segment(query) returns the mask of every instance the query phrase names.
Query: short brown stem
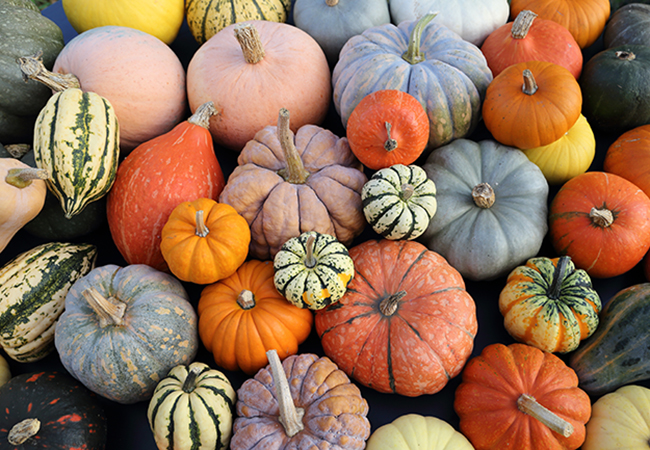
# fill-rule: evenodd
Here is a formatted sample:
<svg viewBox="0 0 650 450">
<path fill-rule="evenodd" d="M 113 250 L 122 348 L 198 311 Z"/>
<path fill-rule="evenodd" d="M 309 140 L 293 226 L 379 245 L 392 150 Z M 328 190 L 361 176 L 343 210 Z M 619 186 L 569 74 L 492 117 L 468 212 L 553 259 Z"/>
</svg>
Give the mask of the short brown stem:
<svg viewBox="0 0 650 450">
<path fill-rule="evenodd" d="M 288 182 L 294 184 L 304 184 L 310 174 L 305 168 L 299 153 L 295 146 L 293 138 L 293 134 L 290 129 L 289 122 L 289 111 L 282 107 L 279 114 L 277 129 L 277 135 L 284 153 L 287 166 L 277 173 Z"/>
<path fill-rule="evenodd" d="M 28 418 L 14 425 L 10 430 L 8 434 L 7 439 L 10 445 L 15 446 L 21 445 L 27 441 L 30 438 L 36 435 L 40 429 L 41 422 L 36 418 Z"/>
<path fill-rule="evenodd" d="M 339 2 L 339 0 L 326 0 L 326 2 L 325 2 L 327 6 L 332 7 L 336 6 Z"/>
<path fill-rule="evenodd" d="M 19 57 L 17 60 L 21 70 L 23 79 L 26 83 L 30 79 L 38 81 L 42 83 L 51 89 L 57 92 L 70 88 L 80 88 L 80 83 L 77 77 L 72 74 L 62 74 L 52 72 L 46 69 L 42 62 L 42 51 L 33 56 Z"/>
<path fill-rule="evenodd" d="M 22 189 L 31 185 L 33 180 L 45 180 L 49 178 L 49 175 L 46 169 L 40 169 L 29 167 L 22 168 L 15 168 L 9 169 L 5 178 L 5 182 L 10 185 L 17 188 Z"/>
<path fill-rule="evenodd" d="M 200 210 L 196 211 L 195 218 L 195 222 L 196 226 L 195 230 L 195 234 L 200 237 L 205 237 L 209 234 L 209 230 L 205 224 L 204 215 L 204 210 Z"/>
<path fill-rule="evenodd" d="M 386 297 L 380 302 L 379 309 L 382 314 L 387 317 L 391 316 L 396 312 L 400 302 L 405 296 L 406 296 L 407 292 L 403 290 L 391 295 Z"/>
<path fill-rule="evenodd" d="M 536 93 L 538 89 L 538 86 L 532 73 L 529 69 L 524 69 L 522 73 L 524 82 L 522 88 L 522 92 L 528 95 L 532 95 Z"/>
<path fill-rule="evenodd" d="M 395 139 L 391 137 L 391 132 L 392 126 L 389 122 L 385 122 L 385 126 L 387 134 L 387 139 L 384 144 L 384 149 L 388 152 L 390 152 L 394 150 L 398 147 L 398 143 Z"/>
<path fill-rule="evenodd" d="M 212 100 L 199 106 L 192 116 L 190 116 L 186 121 L 192 124 L 200 126 L 206 129 L 209 129 L 209 123 L 211 116 L 219 114 Z"/>
<path fill-rule="evenodd" d="M 4 146 L 7 151 L 13 158 L 17 159 L 21 159 L 24 155 L 28 153 L 31 148 L 31 144 L 21 143 L 15 144 L 8 144 Z"/>
<path fill-rule="evenodd" d="M 275 393 L 279 406 L 280 413 L 279 420 L 285 430 L 286 435 L 291 437 L 303 430 L 304 426 L 302 419 L 304 415 L 304 408 L 298 408 L 294 405 L 285 371 L 280 360 L 276 350 L 273 349 L 266 352 L 267 357 L 271 368 L 272 376 L 275 387 Z"/>
<path fill-rule="evenodd" d="M 600 209 L 593 207 L 590 211 L 589 216 L 593 224 L 602 228 L 606 228 L 612 225 L 614 221 L 614 217 L 612 211 L 606 208 Z"/>
<path fill-rule="evenodd" d="M 527 35 L 534 20 L 537 16 L 537 14 L 529 10 L 522 10 L 517 16 L 514 21 L 511 30 L 511 35 L 513 39 L 524 39 Z"/>
<path fill-rule="evenodd" d="M 196 382 L 197 376 L 203 371 L 202 367 L 198 366 L 193 366 L 189 371 L 183 383 L 182 388 L 183 392 L 189 393 L 193 392 L 196 387 Z"/>
<path fill-rule="evenodd" d="M 255 297 L 252 291 L 245 289 L 239 293 L 236 301 L 239 306 L 244 310 L 248 310 L 254 307 L 256 303 L 255 301 Z"/>
<path fill-rule="evenodd" d="M 524 413 L 538 420 L 553 431 L 565 437 L 570 437 L 574 430 L 572 424 L 561 418 L 537 402 L 535 398 L 527 394 L 523 394 L 518 398 L 517 403 L 518 409 Z"/>
<path fill-rule="evenodd" d="M 108 326 L 119 326 L 123 324 L 123 318 L 126 308 L 126 304 L 114 298 L 107 298 L 100 294 L 96 289 L 91 287 L 82 291 L 82 295 L 99 318 L 99 324 L 102 329 Z"/>
<path fill-rule="evenodd" d="M 241 47 L 245 61 L 250 64 L 255 64 L 261 61 L 264 57 L 265 53 L 258 30 L 251 23 L 240 23 L 235 25 L 234 30 L 235 36 Z"/>
<path fill-rule="evenodd" d="M 406 183 L 401 185 L 401 199 L 406 202 L 407 201 L 411 198 L 414 192 L 415 187 L 408 183 Z"/>
<path fill-rule="evenodd" d="M 619 51 L 615 52 L 615 55 L 618 59 L 623 60 L 631 61 L 635 59 L 636 55 L 632 52 L 623 50 L 624 51 Z"/>
<path fill-rule="evenodd" d="M 472 193 L 472 197 L 474 202 L 479 208 L 488 209 L 494 204 L 495 200 L 495 194 L 493 189 L 488 183 L 484 182 L 477 185 L 473 188 Z"/>
<path fill-rule="evenodd" d="M 317 262 L 316 257 L 315 259 L 313 253 L 314 243 L 316 238 L 315 234 L 309 234 L 309 235 L 305 244 L 305 248 L 306 252 L 305 257 L 305 266 L 308 268 L 312 268 L 316 266 Z"/>
</svg>

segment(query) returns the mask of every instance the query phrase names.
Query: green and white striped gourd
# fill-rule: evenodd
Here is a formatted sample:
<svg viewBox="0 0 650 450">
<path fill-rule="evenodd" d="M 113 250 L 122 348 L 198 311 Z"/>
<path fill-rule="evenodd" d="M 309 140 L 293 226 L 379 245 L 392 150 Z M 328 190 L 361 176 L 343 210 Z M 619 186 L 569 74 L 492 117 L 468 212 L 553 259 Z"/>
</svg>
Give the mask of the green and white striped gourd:
<svg viewBox="0 0 650 450">
<path fill-rule="evenodd" d="M 363 211 L 366 219 L 375 232 L 387 239 L 393 240 L 402 239 L 410 240 L 418 237 L 424 233 L 437 209 L 436 187 L 433 181 L 429 179 L 424 169 L 418 166 L 397 164 L 377 171 L 365 185 L 362 190 L 362 199 Z"/>
<path fill-rule="evenodd" d="M 66 217 L 70 218 L 82 211 L 87 204 L 103 197 L 107 194 L 115 180 L 119 155 L 119 126 L 112 106 L 106 99 L 92 92 L 84 92 L 76 88 L 70 88 L 55 93 L 40 112 L 34 130 L 34 156 L 37 167 L 47 170 L 51 177 L 47 180 L 48 187 L 60 201 Z"/>
<path fill-rule="evenodd" d="M 53 344 L 56 321 L 64 310 L 65 298 L 72 285 L 94 267 L 97 251 L 95 245 L 52 242 L 40 245 L 15 257 L 0 269 L 0 345 L 9 357 L 20 362 L 33 362 L 41 359 L 50 353 L 54 348 Z"/>
<path fill-rule="evenodd" d="M 159 450 L 223 449 L 228 447 L 232 433 L 233 416 L 236 394 L 230 382 L 223 373 L 200 362 L 195 362 L 189 365 L 179 365 L 171 369 L 167 377 L 163 378 L 157 386 L 149 403 L 147 417 Z"/>
<path fill-rule="evenodd" d="M 354 265 L 346 247 L 333 236 L 310 231 L 286 241 L 274 258 L 274 283 L 279 292 L 293 304 L 301 308 L 308 308 L 312 310 L 321 309 L 339 300 L 347 290 L 347 285 L 354 276 Z"/>
</svg>

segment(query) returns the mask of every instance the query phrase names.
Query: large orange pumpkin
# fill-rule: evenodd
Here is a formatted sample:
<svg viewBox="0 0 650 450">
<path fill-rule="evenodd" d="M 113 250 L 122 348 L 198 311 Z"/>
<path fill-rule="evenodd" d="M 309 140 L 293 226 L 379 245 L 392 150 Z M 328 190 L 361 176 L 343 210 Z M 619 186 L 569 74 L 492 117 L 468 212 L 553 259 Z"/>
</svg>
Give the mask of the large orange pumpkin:
<svg viewBox="0 0 650 450">
<path fill-rule="evenodd" d="M 313 315 L 309 309 L 302 309 L 288 302 L 275 288 L 273 261 L 250 260 L 241 265 L 233 275 L 206 287 L 202 291 L 198 305 L 199 325 L 199 336 L 206 349 L 212 353 L 217 365 L 230 371 L 241 370 L 250 376 L 267 364 L 266 352 L 274 348 L 281 359 L 297 353 L 298 345 L 305 341 L 311 331 L 313 323 Z"/>
<path fill-rule="evenodd" d="M 521 149 L 529 149 L 550 144 L 561 138 L 576 122 L 580 116 L 582 104 L 582 94 L 577 79 L 565 68 L 553 63 L 541 61 L 528 61 L 512 65 L 501 72 L 488 87 L 482 109 L 483 117 L 486 126 L 496 140 L 503 144 Z"/>
<path fill-rule="evenodd" d="M 620 176 L 630 181 L 641 189 L 650 197 L 650 125 L 642 125 L 626 132 L 619 136 L 611 145 L 607 150 L 603 164 L 603 170 Z"/>
<path fill-rule="evenodd" d="M 532 346 L 517 343 L 508 346 L 501 344 L 492 344 L 484 348 L 481 354 L 468 362 L 463 372 L 462 382 L 456 390 L 454 407 L 460 419 L 460 430 L 472 443 L 477 450 L 572 450 L 581 446 L 585 439 L 585 424 L 591 416 L 590 398 L 578 385 L 578 378 L 575 372 L 556 356 Z"/>
<path fill-rule="evenodd" d="M 475 303 L 467 292 L 461 275 L 441 256 L 415 241 L 368 240 L 352 248 L 349 253 L 354 262 L 356 274 L 339 302 L 316 312 L 315 326 L 325 352 L 342 370 L 362 384 L 380 392 L 414 396 L 437 393 L 460 372 L 472 350 L 477 328 Z"/>
</svg>

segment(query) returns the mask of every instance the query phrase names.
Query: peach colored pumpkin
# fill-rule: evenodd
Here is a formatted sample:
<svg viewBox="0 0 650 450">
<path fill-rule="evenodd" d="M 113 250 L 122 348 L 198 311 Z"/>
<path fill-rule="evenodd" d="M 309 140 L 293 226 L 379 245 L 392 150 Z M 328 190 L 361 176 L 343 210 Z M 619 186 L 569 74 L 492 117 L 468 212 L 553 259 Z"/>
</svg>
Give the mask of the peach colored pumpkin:
<svg viewBox="0 0 650 450">
<path fill-rule="evenodd" d="M 212 100 L 219 111 L 218 115 L 211 118 L 211 130 L 215 143 L 239 152 L 248 141 L 254 138 L 255 134 L 266 126 L 277 124 L 278 109 L 285 108 L 291 111 L 291 128 L 294 132 L 302 126 L 308 124 L 321 125 L 327 113 L 331 96 L 331 80 L 329 67 L 325 55 L 317 42 L 305 32 L 291 25 L 269 21 L 249 21 L 225 27 L 203 44 L 190 61 L 187 72 L 187 93 L 191 111 L 207 101 Z M 255 29 L 259 36 L 259 46 L 240 45 L 240 40 L 254 41 Z"/>
<path fill-rule="evenodd" d="M 182 64 L 174 52 L 160 40 L 144 32 L 131 28 L 115 26 L 103 26 L 83 32 L 68 42 L 57 58 L 53 68 L 53 72 L 74 74 L 79 80 L 82 90 L 94 92 L 108 99 L 114 107 L 120 126 L 120 145 L 122 152 L 128 152 L 141 143 L 167 132 L 183 119 L 186 111 L 185 74 Z"/>
</svg>

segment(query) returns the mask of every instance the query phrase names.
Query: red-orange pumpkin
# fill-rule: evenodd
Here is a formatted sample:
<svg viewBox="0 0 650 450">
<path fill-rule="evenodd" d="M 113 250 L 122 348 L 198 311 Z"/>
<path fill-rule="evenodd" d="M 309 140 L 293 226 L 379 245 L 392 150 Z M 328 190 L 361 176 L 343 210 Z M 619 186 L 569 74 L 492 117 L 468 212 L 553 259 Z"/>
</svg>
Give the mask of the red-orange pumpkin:
<svg viewBox="0 0 650 450">
<path fill-rule="evenodd" d="M 472 443 L 477 450 L 572 450 L 581 446 L 585 439 L 585 424 L 591 416 L 591 405 L 589 396 L 579 387 L 577 374 L 555 355 L 532 346 L 517 343 L 506 346 L 502 344 L 492 344 L 484 348 L 481 354 L 468 362 L 463 372 L 462 382 L 456 390 L 454 407 L 460 419 L 460 430 Z M 539 404 L 552 414 L 540 411 Z"/>
<path fill-rule="evenodd" d="M 616 276 L 627 272 L 641 260 L 650 247 L 650 198 L 639 188 L 629 181 L 617 175 L 594 171 L 584 173 L 573 178 L 563 185 L 552 201 L 549 213 L 549 233 L 552 244 L 559 254 L 570 256 L 577 267 L 586 270 L 591 277 L 606 278 Z"/>
<path fill-rule="evenodd" d="M 477 328 L 477 321 L 474 301 L 467 292 L 461 275 L 441 256 L 415 241 L 395 240 L 367 241 L 352 248 L 349 253 L 354 262 L 356 274 L 343 297 L 336 303 L 316 312 L 315 326 L 325 352 L 342 370 L 362 384 L 381 392 L 413 396 L 436 393 L 460 372 L 472 350 Z"/>
<path fill-rule="evenodd" d="M 619 136 L 611 145 L 607 150 L 603 164 L 603 170 L 620 176 L 630 181 L 641 189 L 650 197 L 650 125 L 642 125 L 626 132 Z"/>
</svg>

